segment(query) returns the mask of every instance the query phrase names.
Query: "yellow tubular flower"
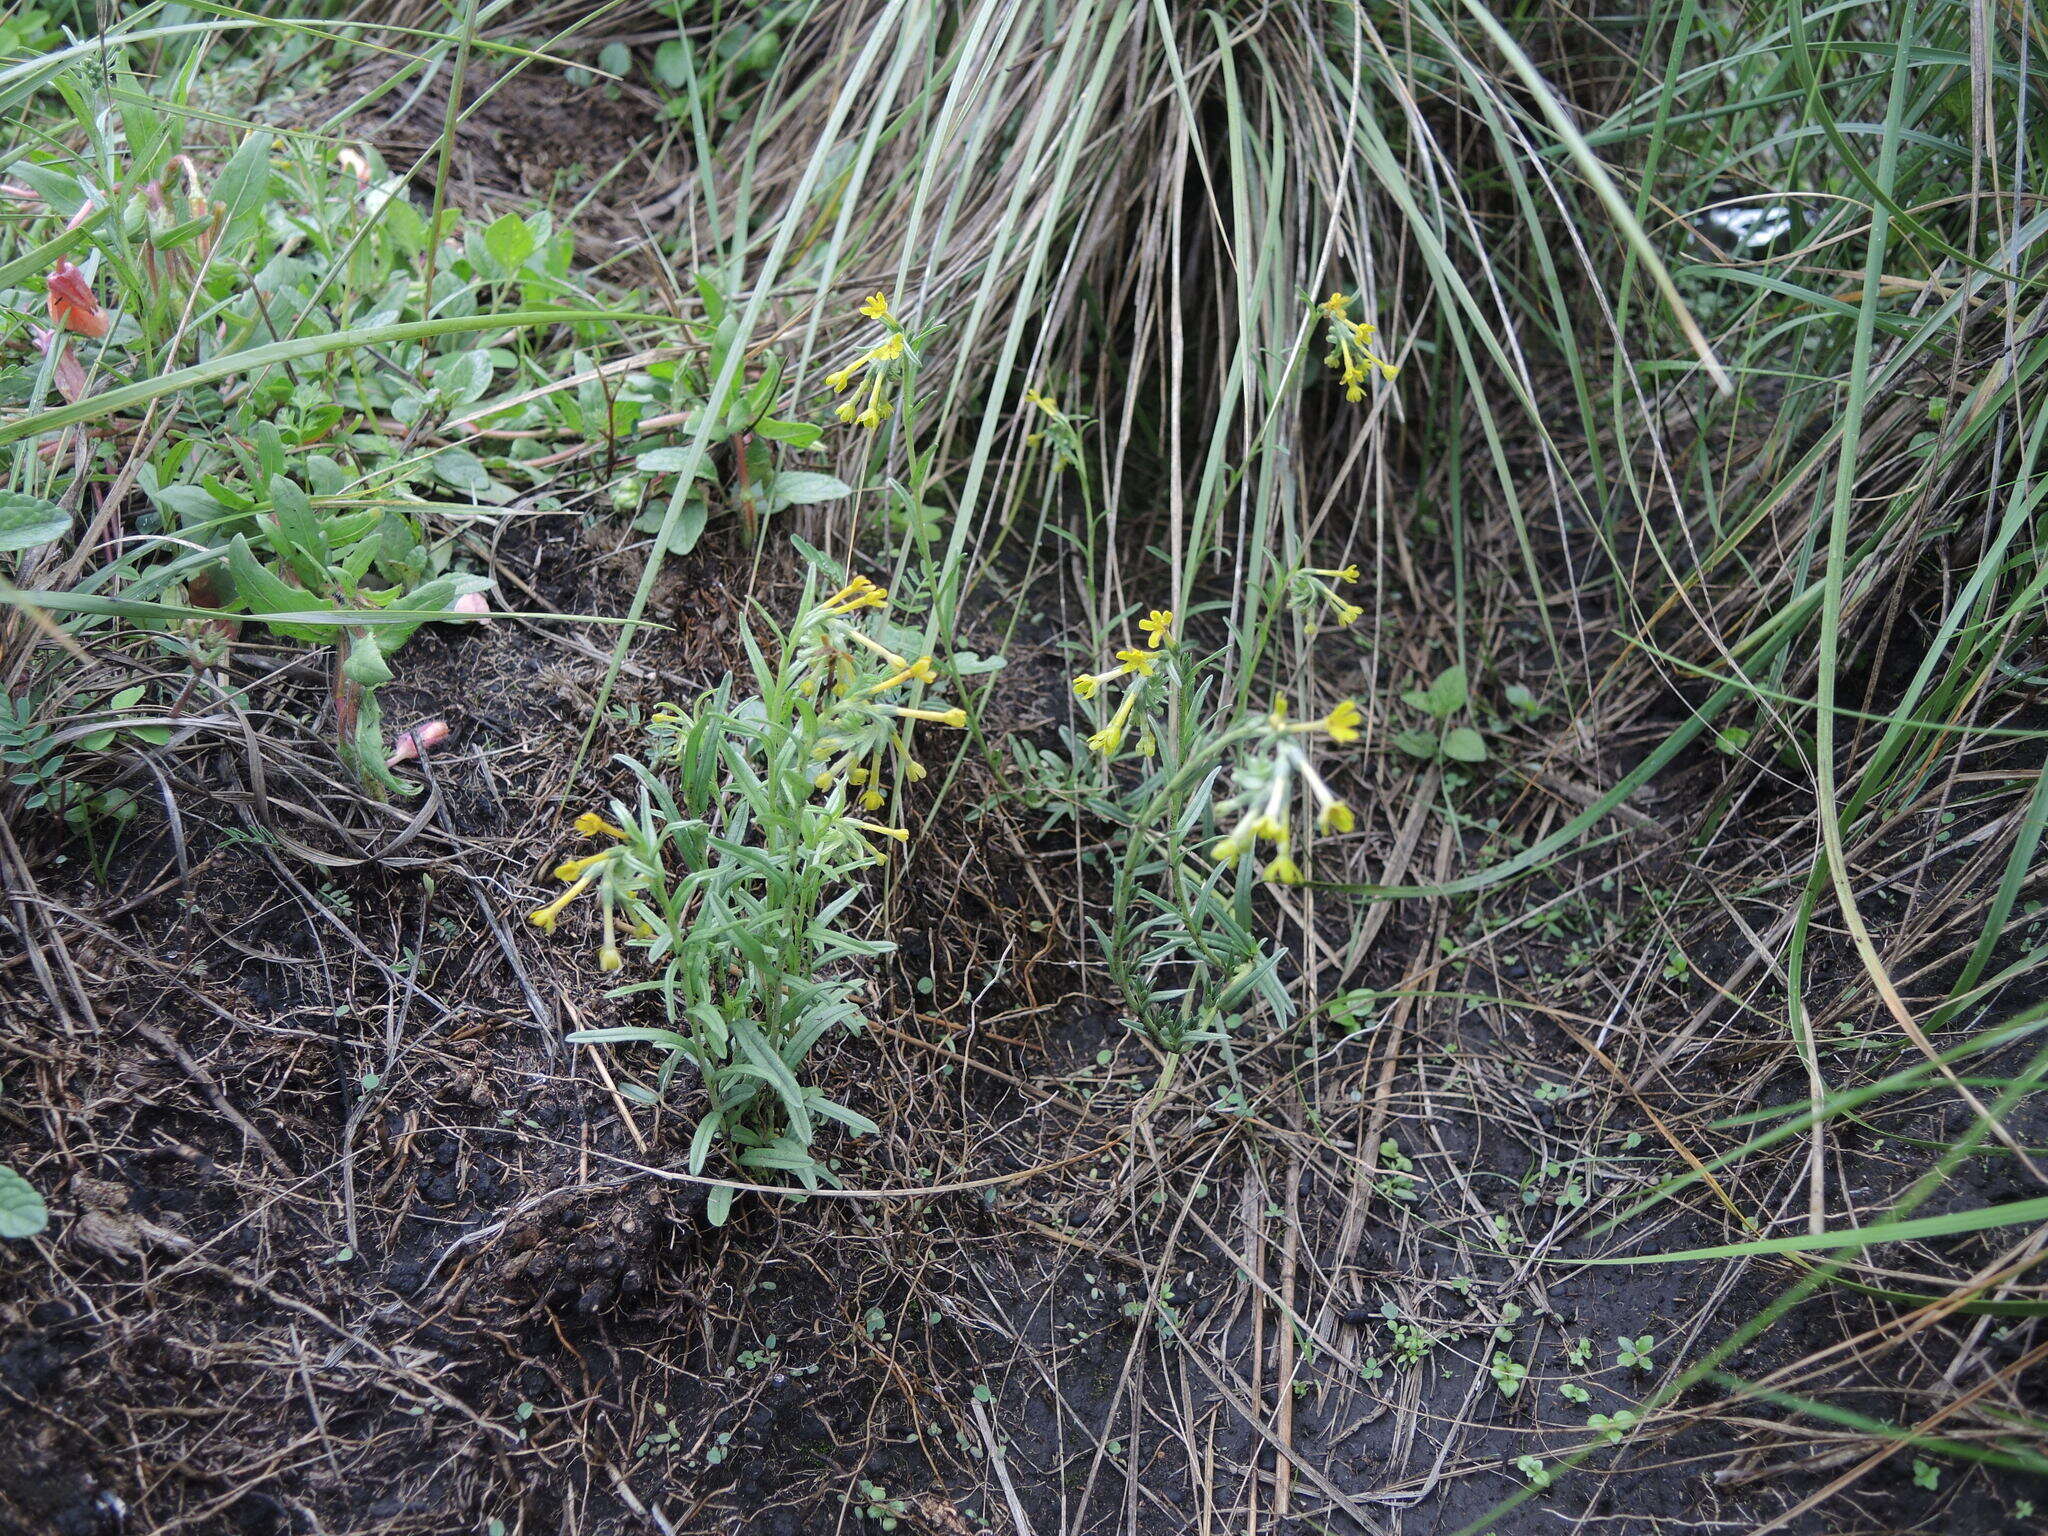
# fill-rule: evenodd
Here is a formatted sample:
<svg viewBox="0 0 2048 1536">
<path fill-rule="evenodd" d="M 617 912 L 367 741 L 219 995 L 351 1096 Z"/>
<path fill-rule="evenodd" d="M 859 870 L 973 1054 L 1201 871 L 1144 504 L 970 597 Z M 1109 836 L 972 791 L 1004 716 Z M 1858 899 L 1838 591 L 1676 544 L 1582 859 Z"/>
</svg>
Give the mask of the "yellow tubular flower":
<svg viewBox="0 0 2048 1536">
<path fill-rule="evenodd" d="M 1154 675 L 1156 658 L 1153 652 L 1146 650 L 1128 649 L 1117 652 L 1117 658 L 1121 665 L 1119 670 L 1138 676 L 1148 677 Z"/>
<path fill-rule="evenodd" d="M 1329 334 L 1335 349 L 1325 356 L 1326 365 L 1338 369 L 1347 400 L 1357 404 L 1365 399 L 1364 384 L 1375 371 L 1390 382 L 1397 369 L 1370 349 L 1377 329 L 1369 323 L 1349 321 L 1348 314 L 1350 299 L 1340 293 L 1316 307 L 1330 321 Z"/>
<path fill-rule="evenodd" d="M 600 970 L 606 972 L 614 972 L 622 969 L 623 961 L 621 953 L 616 944 L 608 944 L 600 949 L 599 960 Z"/>
<path fill-rule="evenodd" d="M 840 616 L 869 607 L 883 608 L 889 601 L 887 592 L 865 576 L 855 576 L 847 585 L 827 599 L 822 606 L 827 613 Z"/>
<path fill-rule="evenodd" d="M 902 664 L 901 669 L 888 678 L 869 687 L 864 692 L 869 694 L 882 693 L 907 681 L 931 683 L 938 679 L 930 657 L 920 657 L 916 661 Z"/>
<path fill-rule="evenodd" d="M 1158 649 L 1170 636 L 1175 613 L 1171 610 L 1153 609 L 1146 618 L 1140 620 L 1137 627 L 1147 636 L 1148 645 L 1153 649 Z"/>
<path fill-rule="evenodd" d="M 848 626 L 837 626 L 835 632 L 865 647 L 892 667 L 901 668 L 911 666 L 910 662 L 862 631 Z"/>
<path fill-rule="evenodd" d="M 630 836 L 626 830 L 615 825 L 595 812 L 585 812 L 577 818 L 573 825 L 575 830 L 582 835 L 590 836 L 602 833 L 622 840 Z"/>
<path fill-rule="evenodd" d="M 566 861 L 555 868 L 553 878 L 565 882 L 573 882 L 593 867 L 606 862 L 612 857 L 615 850 L 606 850 L 598 853 Z"/>
<path fill-rule="evenodd" d="M 1088 700 L 1096 696 L 1103 681 L 1121 674 L 1121 668 L 1104 674 L 1082 674 L 1072 678 L 1072 690 L 1079 699 Z"/>
<path fill-rule="evenodd" d="M 593 883 L 595 875 L 587 872 L 553 901 L 529 914 L 528 921 L 545 933 L 552 933 L 563 910 Z"/>
<path fill-rule="evenodd" d="M 841 369 L 827 375 L 826 381 L 835 393 L 843 392 L 862 372 L 878 364 L 896 361 L 904 355 L 904 345 L 901 336 L 892 335 L 888 339 L 865 352 Z M 875 383 L 878 389 L 881 381 L 877 373 Z"/>
<path fill-rule="evenodd" d="M 1252 844 L 1240 829 L 1218 840 L 1210 850 L 1211 858 L 1219 863 L 1233 862 L 1248 852 Z"/>
<path fill-rule="evenodd" d="M 1296 885 L 1303 883 L 1302 872 L 1292 859 L 1283 853 L 1268 864 L 1263 871 L 1263 877 L 1266 881 L 1277 884 Z"/>
<path fill-rule="evenodd" d="M 1297 764 L 1314 797 L 1320 806 L 1316 824 L 1320 832 L 1350 832 L 1354 828 L 1355 819 L 1351 808 L 1337 797 L 1305 757 L 1301 757 Z"/>
<path fill-rule="evenodd" d="M 889 838 L 901 842 L 907 842 L 910 833 L 905 829 L 886 826 L 854 818 L 847 818 L 848 823 L 864 831 Z"/>
<path fill-rule="evenodd" d="M 893 411 L 893 405 L 884 399 L 882 393 L 883 378 L 878 374 L 873 377 L 866 407 L 852 418 L 853 423 L 871 431 L 878 430 L 881 424 Z M 842 406 L 842 419 L 844 419 L 844 409 Z"/>
<path fill-rule="evenodd" d="M 1280 757 L 1276 765 L 1265 805 L 1248 823 L 1253 838 L 1262 837 L 1272 841 L 1284 849 L 1290 837 L 1287 821 L 1291 778 L 1296 756 L 1292 751 L 1285 751 Z"/>
<path fill-rule="evenodd" d="M 1127 691 L 1120 705 L 1108 724 L 1087 739 L 1087 747 L 1105 756 L 1114 756 L 1121 744 L 1125 727 L 1138 694 L 1138 689 L 1134 687 Z"/>
<path fill-rule="evenodd" d="M 892 706 L 883 706 L 900 717 L 926 721 L 962 729 L 968 724 L 965 708 L 956 707 L 943 711 Z"/>
<path fill-rule="evenodd" d="M 863 316 L 872 320 L 886 323 L 894 320 L 890 308 L 890 301 L 885 293 L 878 291 L 859 306 L 858 312 Z"/>
<path fill-rule="evenodd" d="M 1343 700 L 1323 719 L 1288 724 L 1284 722 L 1284 706 L 1275 710 L 1272 720 L 1274 727 L 1292 734 L 1323 732 L 1339 743 L 1348 743 L 1358 739 L 1364 715 L 1356 701 Z"/>
</svg>

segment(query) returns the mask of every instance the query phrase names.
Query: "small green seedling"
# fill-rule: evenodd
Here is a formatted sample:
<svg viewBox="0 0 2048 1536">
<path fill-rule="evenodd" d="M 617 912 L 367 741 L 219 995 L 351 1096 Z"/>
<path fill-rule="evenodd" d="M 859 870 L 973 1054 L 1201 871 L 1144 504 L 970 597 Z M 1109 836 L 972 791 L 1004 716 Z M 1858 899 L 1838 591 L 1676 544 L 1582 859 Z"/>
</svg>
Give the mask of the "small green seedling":
<svg viewBox="0 0 2048 1536">
<path fill-rule="evenodd" d="M 891 1498 L 884 1487 L 867 1479 L 860 1479 L 856 1493 L 847 1496 L 847 1500 L 861 1517 L 877 1522 L 879 1529 L 885 1532 L 894 1531 L 909 1512 L 905 1500 L 898 1498 Z"/>
<path fill-rule="evenodd" d="M 1438 731 L 1416 730 L 1398 732 L 1392 739 L 1395 748 L 1409 755 L 1426 760 L 1446 760 L 1462 763 L 1478 763 L 1488 759 L 1488 747 L 1480 732 L 1468 726 L 1448 727 L 1448 719 L 1468 706 L 1469 690 L 1465 668 L 1454 665 L 1440 673 L 1426 688 L 1409 690 L 1401 695 L 1404 703 L 1438 721 Z"/>
<path fill-rule="evenodd" d="M 1539 1490 L 1549 1488 L 1553 1479 L 1542 1458 L 1529 1453 L 1515 1459 L 1514 1465 L 1532 1488 Z"/>
<path fill-rule="evenodd" d="M 1497 1388 L 1503 1397 L 1512 1398 L 1519 1392 L 1528 1375 L 1527 1366 L 1503 1352 L 1496 1352 L 1492 1358 L 1490 1372 Z"/>
<path fill-rule="evenodd" d="M 1653 1368 L 1654 1363 L 1651 1352 L 1655 1342 L 1654 1337 L 1646 1334 L 1632 1340 L 1626 1336 L 1618 1336 L 1616 1362 L 1619 1367 L 1626 1370 L 1648 1371 Z"/>
<path fill-rule="evenodd" d="M 1618 1444 L 1638 1421 L 1638 1415 L 1629 1410 L 1617 1410 L 1613 1415 L 1593 1414 L 1586 1421 L 1588 1428 L 1600 1434 L 1611 1444 Z"/>
<path fill-rule="evenodd" d="M 1941 1472 L 1938 1466 L 1923 1459 L 1915 1458 L 1912 1464 L 1912 1480 L 1917 1486 L 1930 1491 L 1938 1490 L 1941 1479 Z"/>
</svg>

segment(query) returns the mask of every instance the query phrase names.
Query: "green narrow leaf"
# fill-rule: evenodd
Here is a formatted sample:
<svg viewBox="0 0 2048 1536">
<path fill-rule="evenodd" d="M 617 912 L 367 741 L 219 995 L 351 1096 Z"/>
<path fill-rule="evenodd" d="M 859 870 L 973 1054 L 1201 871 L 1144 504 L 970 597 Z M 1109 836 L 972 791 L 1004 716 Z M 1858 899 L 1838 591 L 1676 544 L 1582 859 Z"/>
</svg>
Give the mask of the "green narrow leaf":
<svg viewBox="0 0 2048 1536">
<path fill-rule="evenodd" d="M 1869 1247 L 1881 1243 L 1943 1237 L 2009 1226 L 2048 1223 L 2048 1197 L 2037 1198 L 1922 1218 L 1879 1223 L 1868 1227 L 1840 1229 L 1674 1252 L 1594 1259 L 1576 1259 L 1569 1262 L 1604 1265 L 1622 1265 L 1686 1262 L 1717 1258 Z"/>
</svg>

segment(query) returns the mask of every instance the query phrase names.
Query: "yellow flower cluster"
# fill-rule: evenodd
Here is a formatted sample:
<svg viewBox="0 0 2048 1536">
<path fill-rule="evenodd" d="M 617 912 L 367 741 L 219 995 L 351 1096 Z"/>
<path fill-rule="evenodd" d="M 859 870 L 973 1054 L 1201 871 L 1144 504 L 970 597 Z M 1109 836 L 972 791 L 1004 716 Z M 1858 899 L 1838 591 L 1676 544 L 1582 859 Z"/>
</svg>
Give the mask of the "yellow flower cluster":
<svg viewBox="0 0 2048 1536">
<path fill-rule="evenodd" d="M 922 691 L 942 682 L 932 655 L 905 657 L 859 623 L 871 608 L 885 621 L 890 598 L 885 590 L 865 576 L 856 576 L 800 620 L 795 656 L 799 672 L 798 688 L 819 710 L 819 731 L 812 750 L 820 765 L 812 781 L 819 793 L 840 795 L 863 810 L 876 812 L 888 802 L 883 787 L 888 764 L 894 762 L 910 782 L 922 780 L 927 772 L 910 753 L 905 733 L 919 722 L 954 728 L 967 726 L 966 710 L 924 699 Z M 847 817 L 850 826 L 901 842 L 907 840 L 907 830 Z M 891 700 L 899 690 L 914 690 L 907 704 Z"/>
<path fill-rule="evenodd" d="M 1262 878 L 1277 884 L 1300 884 L 1305 876 L 1291 854 L 1293 801 L 1296 783 L 1307 786 L 1314 808 L 1317 831 L 1327 834 L 1349 833 L 1356 826 L 1353 809 L 1333 792 L 1301 745 L 1302 738 L 1320 734 L 1342 745 L 1358 740 L 1364 713 L 1354 701 L 1344 700 L 1319 720 L 1289 722 L 1284 703 L 1276 706 L 1259 733 L 1259 748 L 1236 768 L 1237 793 L 1231 798 L 1239 813 L 1230 831 L 1211 846 L 1211 856 L 1219 862 L 1233 862 L 1255 852 L 1261 840 L 1274 844 L 1274 855 L 1263 867 Z"/>
<path fill-rule="evenodd" d="M 617 907 L 629 903 L 646 885 L 652 875 L 645 861 L 634 856 L 643 839 L 638 829 L 617 825 L 595 812 L 585 812 L 575 820 L 574 831 L 586 837 L 603 835 L 616 840 L 613 846 L 559 864 L 552 874 L 567 886 L 555 899 L 528 914 L 529 923 L 552 936 L 564 909 L 594 886 L 599 894 L 603 917 L 603 942 L 599 952 L 599 968 L 607 973 L 619 970 L 624 962 L 617 941 Z M 635 936 L 646 937 L 650 931 L 645 923 L 635 918 L 631 926 Z"/>
<path fill-rule="evenodd" d="M 1348 627 L 1364 614 L 1363 608 L 1347 600 L 1330 582 L 1354 584 L 1359 580 L 1359 568 L 1355 563 L 1342 568 L 1305 568 L 1296 572 L 1293 578 L 1299 595 L 1308 603 L 1319 597 L 1327 602 L 1337 625 Z"/>
<path fill-rule="evenodd" d="M 1028 432 L 1025 439 L 1027 446 L 1036 447 L 1048 442 L 1053 443 L 1062 462 L 1078 466 L 1081 461 L 1081 439 L 1078 423 L 1061 409 L 1055 397 L 1027 388 L 1024 395 L 1025 402 L 1045 418 L 1038 429 Z"/>
<path fill-rule="evenodd" d="M 1327 319 L 1331 350 L 1324 359 L 1326 365 L 1339 370 L 1348 402 L 1359 403 L 1365 399 L 1364 385 L 1375 371 L 1389 383 L 1396 377 L 1399 367 L 1372 351 L 1376 328 L 1368 323 L 1350 321 L 1347 314 L 1353 299 L 1337 291 L 1315 308 Z"/>
<path fill-rule="evenodd" d="M 858 308 L 861 315 L 889 327 L 889 335 L 825 379 L 835 393 L 843 393 L 864 373 L 868 374 L 865 389 L 837 407 L 839 421 L 876 431 L 893 412 L 894 404 L 888 393 L 888 386 L 900 373 L 900 364 L 907 350 L 901 323 L 893 313 L 886 295 L 877 291 Z"/>
<path fill-rule="evenodd" d="M 1154 676 L 1159 652 L 1171 637 L 1174 616 L 1171 610 L 1155 609 L 1137 623 L 1147 642 L 1146 649 L 1121 649 L 1116 655 L 1118 665 L 1102 672 L 1078 674 L 1071 682 L 1076 696 L 1084 700 L 1095 700 L 1104 684 L 1128 675 L 1133 680 L 1107 724 L 1087 738 L 1088 749 L 1112 758 L 1120 749 L 1135 707 L 1144 689 L 1144 680 Z"/>
</svg>

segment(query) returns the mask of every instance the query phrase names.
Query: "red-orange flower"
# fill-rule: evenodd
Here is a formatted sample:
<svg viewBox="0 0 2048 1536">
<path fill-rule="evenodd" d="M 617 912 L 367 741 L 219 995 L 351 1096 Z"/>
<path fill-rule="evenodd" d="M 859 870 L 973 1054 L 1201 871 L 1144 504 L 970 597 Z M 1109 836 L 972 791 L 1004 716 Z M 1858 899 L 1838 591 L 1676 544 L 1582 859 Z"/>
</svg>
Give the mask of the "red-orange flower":
<svg viewBox="0 0 2048 1536">
<path fill-rule="evenodd" d="M 49 313 L 57 327 L 91 338 L 105 337 L 112 328 L 112 318 L 99 304 L 79 268 L 67 259 L 60 259 L 49 275 L 46 284 Z"/>
</svg>

